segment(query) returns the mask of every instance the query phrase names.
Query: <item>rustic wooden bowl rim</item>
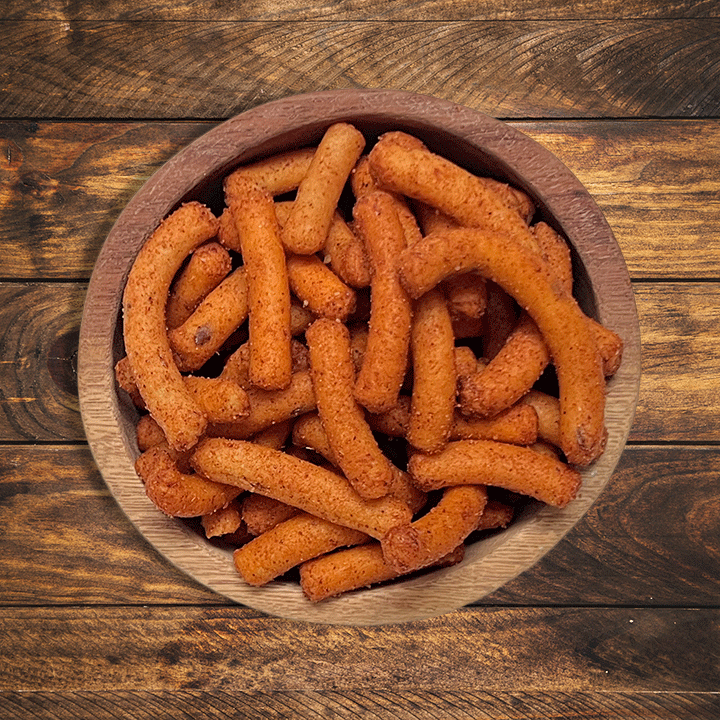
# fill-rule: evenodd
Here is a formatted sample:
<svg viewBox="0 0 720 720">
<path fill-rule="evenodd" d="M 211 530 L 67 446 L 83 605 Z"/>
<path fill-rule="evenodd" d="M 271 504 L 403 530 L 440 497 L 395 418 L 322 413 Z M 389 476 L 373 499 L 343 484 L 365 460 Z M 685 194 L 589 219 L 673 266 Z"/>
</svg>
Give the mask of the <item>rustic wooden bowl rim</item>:
<svg viewBox="0 0 720 720">
<path fill-rule="evenodd" d="M 265 613 L 295 620 L 333 624 L 368 625 L 404 622 L 438 616 L 479 600 L 531 567 L 571 529 L 595 501 L 610 478 L 625 446 L 637 403 L 640 373 L 639 324 L 628 272 L 619 247 L 599 208 L 579 181 L 553 154 L 513 127 L 471 109 L 433 97 L 392 90 L 336 90 L 289 97 L 253 108 L 216 126 L 173 157 L 148 180 L 120 214 L 99 255 L 89 284 L 80 333 L 78 379 L 81 411 L 89 445 L 104 480 L 124 512 L 149 543 L 176 566 L 213 591 Z M 185 200 L 206 195 L 233 166 L 288 148 L 316 142 L 329 123 L 351 121 L 370 138 L 385 130 L 404 129 L 417 135 L 433 149 L 475 172 L 484 172 L 520 186 L 538 202 L 542 217 L 564 233 L 573 247 L 580 300 L 585 310 L 621 334 L 626 345 L 622 367 L 608 385 L 607 408 L 608 445 L 603 458 L 583 472 L 583 487 L 577 499 L 561 510 L 543 507 L 523 515 L 508 530 L 470 546 L 463 563 L 384 586 L 363 590 L 317 604 L 310 603 L 295 584 L 280 581 L 263 588 L 248 587 L 235 573 L 230 552 L 206 541 L 185 523 L 161 515 L 147 498 L 132 465 L 138 453 L 134 437 L 134 408 L 116 391 L 113 368 L 122 351 L 120 331 L 121 296 L 130 266 L 141 245 L 164 216 Z"/>
</svg>

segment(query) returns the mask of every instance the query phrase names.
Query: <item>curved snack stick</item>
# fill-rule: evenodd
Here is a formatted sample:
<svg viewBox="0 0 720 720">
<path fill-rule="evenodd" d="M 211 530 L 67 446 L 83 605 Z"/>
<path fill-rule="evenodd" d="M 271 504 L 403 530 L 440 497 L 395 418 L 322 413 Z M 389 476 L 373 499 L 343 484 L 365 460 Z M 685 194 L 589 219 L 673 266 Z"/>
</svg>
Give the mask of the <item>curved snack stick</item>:
<svg viewBox="0 0 720 720">
<path fill-rule="evenodd" d="M 235 500 L 225 507 L 205 515 L 201 516 L 201 524 L 207 538 L 227 536 L 232 535 L 234 542 L 242 542 L 246 541 L 251 537 L 243 522 L 239 502 Z"/>
<path fill-rule="evenodd" d="M 140 417 L 136 425 L 136 439 L 138 447 L 141 453 L 152 447 L 164 443 L 168 443 L 164 433 L 152 416 L 148 414 Z"/>
<path fill-rule="evenodd" d="M 324 254 L 329 261 L 331 269 L 346 283 L 355 288 L 361 288 L 369 286 L 371 278 L 369 261 L 364 245 L 338 212 L 335 211 L 323 249 Z"/>
<path fill-rule="evenodd" d="M 226 506 L 242 493 L 242 489 L 212 481 L 200 475 L 183 473 L 178 468 L 169 451 L 161 446 L 154 446 L 139 456 L 135 464 L 136 471 L 144 483 L 146 494 L 163 513 L 173 517 L 195 517 L 206 515 Z"/>
<path fill-rule="evenodd" d="M 281 195 L 297 189 L 310 168 L 316 149 L 311 147 L 277 154 L 265 159 L 241 166 L 232 172 L 231 177 L 242 176 L 251 180 L 273 196 Z"/>
<path fill-rule="evenodd" d="M 336 123 L 328 128 L 320 142 L 307 173 L 298 188 L 291 212 L 282 229 L 283 244 L 292 252 L 299 254 L 311 254 L 317 252 L 324 246 L 335 210 L 342 191 L 349 176 L 365 145 L 365 141 L 361 133 L 348 123 Z"/>
<path fill-rule="evenodd" d="M 577 471 L 560 461 L 526 447 L 495 442 L 490 440 L 460 440 L 451 442 L 442 452 L 435 455 L 414 454 L 409 461 L 408 470 L 416 484 L 425 491 L 454 485 L 471 484 L 482 484 L 500 487 L 533 497 L 549 505 L 563 507 L 574 498 L 580 485 L 581 479 Z"/>
<path fill-rule="evenodd" d="M 248 286 L 245 268 L 241 266 L 227 277 L 205 297 L 195 310 L 182 325 L 171 330 L 168 335 L 180 371 L 194 371 L 200 368 L 220 349 L 223 344 L 244 321 L 248 315 Z"/>
<path fill-rule="evenodd" d="M 455 347 L 455 361 L 456 373 L 458 380 L 465 376 L 473 374 L 478 371 L 479 366 L 478 359 L 472 349 L 467 346 L 460 345 Z"/>
<path fill-rule="evenodd" d="M 507 236 L 474 229 L 465 229 L 439 233 L 404 251 L 400 259 L 399 268 L 405 287 L 413 297 L 418 297 L 445 278 L 458 272 L 476 270 L 502 287 L 524 308 L 537 324 L 550 351 L 559 379 L 561 411 L 561 447 L 570 463 L 587 466 L 603 452 L 607 437 L 604 424 L 605 382 L 596 342 L 584 315 L 573 298 L 553 279 L 539 254 L 531 253 Z"/>
<path fill-rule="evenodd" d="M 181 325 L 190 316 L 197 306 L 231 271 L 232 262 L 229 253 L 219 243 L 211 242 L 200 246 L 192 254 L 186 266 L 172 284 L 166 307 L 166 321 L 168 329 L 172 329 Z"/>
<path fill-rule="evenodd" d="M 232 422 L 250 413 L 250 401 L 246 392 L 242 387 L 233 381 L 222 378 L 210 378 L 194 376 L 185 376 L 184 381 L 193 396 L 205 413 L 210 423 L 219 423 Z"/>
<path fill-rule="evenodd" d="M 411 334 L 411 354 L 413 366 L 413 382 L 409 426 L 406 440 L 417 450 L 430 453 L 439 451 L 447 442 L 453 423 L 456 392 L 456 377 L 454 335 L 445 297 L 438 289 L 432 289 L 416 301 Z"/>
<path fill-rule="evenodd" d="M 490 418 L 468 419 L 456 412 L 452 429 L 450 435 L 450 440 L 467 439 L 483 439 L 521 445 L 530 445 L 536 442 L 539 432 L 539 426 L 538 415 L 532 406 L 519 404 L 505 410 Z"/>
<path fill-rule="evenodd" d="M 405 234 L 399 221 L 392 197 L 381 190 L 362 197 L 355 203 L 354 212 L 356 230 L 362 238 L 368 251 L 372 271 L 371 294 L 371 312 L 367 345 L 361 369 L 356 379 L 355 396 L 359 403 L 372 412 L 378 413 L 391 408 L 395 405 L 406 372 L 412 314 L 411 303 L 397 276 L 397 265 L 398 255 L 406 246 Z"/>
<path fill-rule="evenodd" d="M 242 505 L 242 517 L 251 535 L 256 536 L 261 535 L 279 524 L 301 512 L 298 508 L 262 495 L 252 493 L 243 498 Z"/>
<path fill-rule="evenodd" d="M 380 544 L 375 541 L 366 544 L 341 550 L 307 561 L 300 566 L 300 582 L 304 593 L 313 603 L 354 590 L 371 586 L 397 578 L 400 574 L 385 561 Z M 437 562 L 433 566 L 445 567 L 459 563 L 464 557 L 465 547 L 461 545 Z"/>
<path fill-rule="evenodd" d="M 189 253 L 216 234 L 218 221 L 208 209 L 198 203 L 189 203 L 182 206 L 162 222 L 142 247 L 130 271 L 123 298 L 124 328 L 125 347 L 138 388 L 147 407 L 163 429 L 171 446 L 178 450 L 186 450 L 193 446 L 205 430 L 207 419 L 188 391 L 173 358 L 165 327 L 165 305 L 171 282 Z"/>
<path fill-rule="evenodd" d="M 538 437 L 556 447 L 560 447 L 560 403 L 558 399 L 540 391 L 536 390 L 530 390 L 519 402 L 520 405 L 528 405 L 535 410 L 538 420 Z"/>
<path fill-rule="evenodd" d="M 343 477 L 323 468 L 283 453 L 247 442 L 219 438 L 203 440 L 193 454 L 192 463 L 196 471 L 219 482 L 223 482 L 279 500 L 325 520 L 358 530 L 379 539 L 393 526 L 407 522 L 412 514 L 407 505 L 398 499 L 389 496 L 374 500 L 363 500 Z"/>
<path fill-rule="evenodd" d="M 355 309 L 356 300 L 354 291 L 349 287 L 329 268 L 315 255 L 289 255 L 286 260 L 288 278 L 291 289 L 297 298 L 315 315 L 344 321 Z"/>
<path fill-rule="evenodd" d="M 487 491 L 485 487 L 474 485 L 459 487 L 447 487 L 437 505 L 426 514 L 412 523 L 393 527 L 381 540 L 382 553 L 387 563 L 399 573 L 408 573 L 435 563 L 463 543 L 465 539 L 477 526 L 487 502 Z"/>
<path fill-rule="evenodd" d="M 525 221 L 516 210 L 508 207 L 495 189 L 481 179 L 452 162 L 422 147 L 407 147 L 387 136 L 382 136 L 369 154 L 371 172 L 381 187 L 422 202 L 438 209 L 464 226 L 482 228 L 490 231 L 507 233 L 519 243 L 532 249 L 537 247 Z"/>
<path fill-rule="evenodd" d="M 341 323 L 328 319 L 318 319 L 306 330 L 306 339 L 310 352 L 311 373 L 317 401 L 318 412 L 337 463 L 355 490 L 364 498 L 378 498 L 388 494 L 393 475 L 391 464 L 380 449 L 353 394 L 355 374 L 350 353 L 350 340 L 348 328 Z"/>
<path fill-rule="evenodd" d="M 517 325 L 498 354 L 482 370 L 461 379 L 459 396 L 461 412 L 467 416 L 491 417 L 512 406 L 536 383 L 551 360 L 546 343 L 535 322 L 527 313 L 522 313 Z"/>
<path fill-rule="evenodd" d="M 310 372 L 306 370 L 295 373 L 291 376 L 291 381 L 286 389 L 271 391 L 249 386 L 246 391 L 250 402 L 250 410 L 248 415 L 234 422 L 213 424 L 208 427 L 208 435 L 237 439 L 247 439 L 277 423 L 283 422 L 299 415 L 316 409 L 317 404 Z"/>
<path fill-rule="evenodd" d="M 253 384 L 268 390 L 280 389 L 288 386 L 291 377 L 290 326 L 290 298 L 284 250 L 281 242 L 272 197 L 251 181 L 238 174 L 227 179 L 225 185 L 226 198 L 234 217 L 240 241 L 247 279 L 249 315 L 248 324 L 250 348 L 250 379 Z"/>
<path fill-rule="evenodd" d="M 128 394 L 134 406 L 140 409 L 145 409 L 145 403 L 139 391 L 128 357 L 124 355 L 115 365 L 114 369 L 116 381 L 119 387 Z"/>
<path fill-rule="evenodd" d="M 341 547 L 356 545 L 368 541 L 369 537 L 364 533 L 329 522 L 305 513 L 300 513 L 280 523 L 236 550 L 233 555 L 235 567 L 245 582 L 254 586 L 261 586 L 282 575 L 303 562 Z"/>
</svg>

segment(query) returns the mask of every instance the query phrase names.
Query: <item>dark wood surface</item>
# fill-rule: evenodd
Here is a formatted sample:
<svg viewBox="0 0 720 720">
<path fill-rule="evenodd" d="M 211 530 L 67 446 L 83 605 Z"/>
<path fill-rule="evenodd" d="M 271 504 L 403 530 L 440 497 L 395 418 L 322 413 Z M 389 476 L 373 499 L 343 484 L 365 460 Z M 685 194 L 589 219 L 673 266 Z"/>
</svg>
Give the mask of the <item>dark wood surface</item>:
<svg viewBox="0 0 720 720">
<path fill-rule="evenodd" d="M 332 717 L 337 718 L 715 718 L 720 716 L 720 152 L 720 10 L 716 2 L 460 2 L 247 2 L 70 3 L 11 0 L 0 8 L 0 239 L 0 718 Z M 156 553 L 127 521 L 103 483 L 86 444 L 78 404 L 75 369 L 78 333 L 86 287 L 97 253 L 120 211 L 151 173 L 185 145 L 236 112 L 291 94 L 339 87 L 388 87 L 434 94 L 506 120 L 556 153 L 589 189 L 605 214 L 626 256 L 640 317 L 643 352 L 640 400 L 629 444 L 607 489 L 576 528 L 536 566 L 480 602 L 441 618 L 386 627 L 325 627 L 279 620 L 228 602 L 184 576 Z"/>
</svg>

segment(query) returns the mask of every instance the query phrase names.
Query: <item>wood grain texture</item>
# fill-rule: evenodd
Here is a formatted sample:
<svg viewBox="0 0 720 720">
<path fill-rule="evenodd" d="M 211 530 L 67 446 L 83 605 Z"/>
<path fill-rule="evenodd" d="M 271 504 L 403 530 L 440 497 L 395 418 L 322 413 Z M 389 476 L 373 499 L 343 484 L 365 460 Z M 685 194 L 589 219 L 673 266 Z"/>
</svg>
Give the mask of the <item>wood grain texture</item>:
<svg viewBox="0 0 720 720">
<path fill-rule="evenodd" d="M 96 20 L 100 21 L 119 20 L 146 21 L 169 20 L 203 21 L 334 20 L 521 20 L 554 19 L 565 20 L 651 18 L 664 19 L 718 17 L 720 12 L 713 0 L 677 0 L 660 4 L 648 1 L 628 3 L 621 0 L 570 2 L 566 0 L 500 0 L 490 3 L 480 0 L 464 0 L 450 4 L 439 0 L 424 0 L 408 5 L 398 2 L 380 2 L 376 0 L 340 0 L 336 2 L 325 1 L 311 4 L 296 0 L 278 3 L 267 0 L 253 0 L 239 4 L 230 0 L 212 0 L 172 2 L 168 0 L 140 6 L 131 0 L 114 0 L 102 4 L 90 3 L 69 3 L 62 0 L 8 0 L 0 10 L 0 20 L 52 20 L 65 21 Z"/>
<path fill-rule="evenodd" d="M 720 589 L 720 546 L 716 528 L 720 497 L 717 479 L 720 469 L 720 449 L 713 447 L 684 448 L 664 447 L 627 447 L 616 472 L 598 501 L 562 542 L 533 567 L 485 599 L 483 606 L 543 606 L 601 605 L 716 607 Z M 16 446 L 2 448 L 0 459 L 0 605 L 122 605 L 229 604 L 225 599 L 201 587 L 160 557 L 130 524 L 103 482 L 86 446 Z"/>
<path fill-rule="evenodd" d="M 303 92 L 342 88 L 398 88 L 438 96 L 499 117 L 717 117 L 720 113 L 719 21 L 713 18 L 672 20 L 564 21 L 486 21 L 188 22 L 4 21 L 5 51 L 0 59 L 0 76 L 8 79 L 0 101 L 0 115 L 9 118 L 166 118 L 224 118 L 265 101 Z M 657 57 L 657 46 L 663 45 L 662 59 Z"/>
<path fill-rule="evenodd" d="M 0 609 L 0 654 L 3 663 L 0 690 L 29 691 L 222 690 L 226 691 L 349 690 L 372 688 L 373 692 L 465 691 L 479 686 L 486 692 L 521 688 L 526 692 L 580 691 L 627 692 L 696 692 L 718 687 L 720 672 L 717 650 L 720 639 L 720 609 L 586 608 L 479 608 L 462 610 L 438 619 L 383 627 L 329 627 L 271 619 L 239 607 L 8 607 Z"/>
<path fill-rule="evenodd" d="M 172 720 L 191 716 L 196 720 L 214 720 L 233 717 L 237 720 L 255 720 L 260 717 L 276 720 L 280 718 L 352 720 L 362 717 L 371 720 L 435 720 L 440 717 L 450 720 L 478 720 L 492 717 L 501 720 L 625 720 L 630 717 L 636 720 L 715 720 L 720 710 L 720 697 L 715 693 L 574 692 L 474 691 L 439 691 L 435 690 L 371 692 L 363 689 L 340 691 L 326 690 L 310 691 L 296 690 L 269 692 L 223 691 L 194 690 L 170 691 L 121 690 L 62 692 L 37 691 L 0 693 L 0 711 L 10 718 L 37 720 L 71 717 L 75 720 L 117 720 L 118 716 L 149 720 Z"/>
<path fill-rule="evenodd" d="M 720 286 L 716 283 L 638 283 L 633 288 L 640 318 L 642 349 L 642 371 L 639 403 L 630 437 L 631 442 L 715 442 L 720 431 L 720 372 L 715 358 L 720 357 Z M 79 283 L 0 283 L 0 409 L 0 441 L 83 441 L 85 437 L 79 414 L 76 385 L 76 361 L 77 341 L 86 285 Z"/>
<path fill-rule="evenodd" d="M 0 124 L 0 201 L 5 210 L 0 216 L 0 230 L 6 250 L 0 274 L 4 278 L 88 279 L 100 248 L 119 213 L 147 178 L 175 153 L 218 124 L 211 122 L 180 122 L 123 123 L 7 122 Z M 633 279 L 656 278 L 718 279 L 720 269 L 720 121 L 605 121 L 514 122 L 510 124 L 550 149 L 582 181 L 600 207 L 614 231 Z M 697 152 L 697 137 L 702 136 L 703 152 Z"/>
</svg>

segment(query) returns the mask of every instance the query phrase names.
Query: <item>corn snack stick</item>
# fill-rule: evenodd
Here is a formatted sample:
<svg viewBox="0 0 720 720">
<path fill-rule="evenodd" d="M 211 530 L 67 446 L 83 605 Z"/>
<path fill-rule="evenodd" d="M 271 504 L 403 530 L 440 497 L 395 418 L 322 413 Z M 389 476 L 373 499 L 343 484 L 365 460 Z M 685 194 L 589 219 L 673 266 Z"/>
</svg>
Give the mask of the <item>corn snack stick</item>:
<svg viewBox="0 0 720 720">
<path fill-rule="evenodd" d="M 473 350 L 467 346 L 461 345 L 455 347 L 454 356 L 455 354 L 455 364 L 458 381 L 465 376 L 473 374 L 478 371 L 479 366 L 478 359 Z"/>
<path fill-rule="evenodd" d="M 323 249 L 324 254 L 334 272 L 348 285 L 355 288 L 361 288 L 369 286 L 371 278 L 369 262 L 364 244 L 336 210 L 333 217 Z"/>
<path fill-rule="evenodd" d="M 211 378 L 187 375 L 183 380 L 193 396 L 205 413 L 210 423 L 219 423 L 232 422 L 250 413 L 250 400 L 245 390 L 239 385 L 231 380 L 220 378 Z"/>
<path fill-rule="evenodd" d="M 476 528 L 487 502 L 487 489 L 474 484 L 461 487 L 447 487 L 436 506 L 423 516 L 411 523 L 394 527 L 381 539 L 382 552 L 386 562 L 399 573 L 407 573 L 433 564 L 464 542 L 465 538 Z"/>
<path fill-rule="evenodd" d="M 282 229 L 283 244 L 292 252 L 299 254 L 311 254 L 317 252 L 324 246 L 337 204 L 344 186 L 365 145 L 365 141 L 361 133 L 347 123 L 337 123 L 328 128 L 320 142 L 307 173 L 298 187 L 296 197 L 290 214 Z"/>
<path fill-rule="evenodd" d="M 208 426 L 208 434 L 212 436 L 221 436 L 237 439 L 248 439 L 271 426 L 315 409 L 317 405 L 312 380 L 309 371 L 305 370 L 293 374 L 288 388 L 272 391 L 249 386 L 246 391 L 250 402 L 250 411 L 248 415 L 231 423 L 217 423 Z"/>
<path fill-rule="evenodd" d="M 512 406 L 536 383 L 551 360 L 546 343 L 535 322 L 528 314 L 523 312 L 515 328 L 500 351 L 482 370 L 462 378 L 459 393 L 461 411 L 467 416 L 491 417 Z"/>
<path fill-rule="evenodd" d="M 412 312 L 411 303 L 398 278 L 396 265 L 399 253 L 406 247 L 405 233 L 399 222 L 392 197 L 382 192 L 374 192 L 359 199 L 354 206 L 355 226 L 368 251 L 372 270 L 371 293 L 371 312 L 367 345 L 361 369 L 356 379 L 355 396 L 360 404 L 375 413 L 390 409 L 396 404 L 399 391 L 402 386 L 407 366 Z"/>
<path fill-rule="evenodd" d="M 570 463 L 587 466 L 602 453 L 608 435 L 604 426 L 605 382 L 596 342 L 584 315 L 573 298 L 553 279 L 540 255 L 526 250 L 508 236 L 471 229 L 441 232 L 404 251 L 399 262 L 400 273 L 405 287 L 413 297 L 418 297 L 445 278 L 458 272 L 476 270 L 502 287 L 524 308 L 540 329 L 552 357 L 559 380 L 561 412 L 561 447 Z"/>
<path fill-rule="evenodd" d="M 426 491 L 452 485 L 482 484 L 500 487 L 535 498 L 549 505 L 563 507 L 574 498 L 580 485 L 580 475 L 576 470 L 561 462 L 526 447 L 487 440 L 460 440 L 451 442 L 441 453 L 435 455 L 415 454 L 409 459 L 408 470 L 417 486 Z"/>
<path fill-rule="evenodd" d="M 196 470 L 209 478 L 274 498 L 324 519 L 365 533 L 379 539 L 393 526 L 407 522 L 412 514 L 406 503 L 389 496 L 374 500 L 365 500 L 354 491 L 345 478 L 328 470 L 284 453 L 243 441 L 212 438 L 203 441 L 193 454 L 192 463 Z"/>
<path fill-rule="evenodd" d="M 232 172 L 231 177 L 242 176 L 249 179 L 273 196 L 281 195 L 297 189 L 310 168 L 316 149 L 309 147 L 277 154 L 265 159 L 241 166 Z"/>
<path fill-rule="evenodd" d="M 288 277 L 290 287 L 295 296 L 315 315 L 344 321 L 355 309 L 356 300 L 354 291 L 349 287 L 329 268 L 315 255 L 289 255 L 286 260 Z"/>
<path fill-rule="evenodd" d="M 128 357 L 124 355 L 115 365 L 114 369 L 116 381 L 119 387 L 128 394 L 134 406 L 141 410 L 145 408 L 145 403 L 138 388 Z"/>
<path fill-rule="evenodd" d="M 245 582 L 254 586 L 262 586 L 300 564 L 308 560 L 332 551 L 339 547 L 356 545 L 368 541 L 369 537 L 364 533 L 335 524 L 306 513 L 300 513 L 280 523 L 235 551 L 233 555 L 235 567 Z"/>
<path fill-rule="evenodd" d="M 162 429 L 150 414 L 141 416 L 136 424 L 136 439 L 138 447 L 141 453 L 156 445 L 168 442 Z"/>
<path fill-rule="evenodd" d="M 475 529 L 477 531 L 488 530 L 507 527 L 513 518 L 514 510 L 512 506 L 495 500 L 489 499 Z"/>
<path fill-rule="evenodd" d="M 413 383 L 409 424 L 407 440 L 417 450 L 430 453 L 440 451 L 447 442 L 453 423 L 456 392 L 456 377 L 454 335 L 445 297 L 441 291 L 434 289 L 421 296 L 415 304 L 411 335 L 411 354 L 413 366 Z"/>
<path fill-rule="evenodd" d="M 455 413 L 453 426 L 450 435 L 450 440 L 467 439 L 482 439 L 521 445 L 530 445 L 537 441 L 539 430 L 538 416 L 534 408 L 528 405 L 518 404 L 507 409 L 490 418 L 480 418 L 466 419 L 460 412 Z"/>
<path fill-rule="evenodd" d="M 241 511 L 243 520 L 250 533 L 254 536 L 261 535 L 279 524 L 301 512 L 298 508 L 262 495 L 252 493 L 247 495 L 243 498 Z"/>
<path fill-rule="evenodd" d="M 538 437 L 556 447 L 560 447 L 560 403 L 558 399 L 540 391 L 532 389 L 519 402 L 520 405 L 529 405 L 535 410 L 538 420 Z"/>
<path fill-rule="evenodd" d="M 313 603 L 357 589 L 368 587 L 397 578 L 400 574 L 385 561 L 380 544 L 375 541 L 361 545 L 336 551 L 305 562 L 300 567 L 300 582 L 304 593 Z M 460 546 L 433 565 L 443 567 L 460 563 L 464 557 L 464 544 Z"/>
<path fill-rule="evenodd" d="M 179 470 L 169 451 L 161 446 L 154 446 L 140 455 L 135 464 L 136 471 L 144 483 L 146 494 L 163 513 L 175 517 L 194 517 L 206 515 L 226 506 L 243 492 L 240 488 L 211 481 L 200 475 L 184 473 Z"/>
<path fill-rule="evenodd" d="M 319 415 L 313 412 L 300 416 L 295 422 L 292 429 L 292 441 L 294 445 L 310 449 L 322 456 L 332 464 L 338 466 L 337 457 L 333 451 L 329 441 L 324 427 Z"/>
<path fill-rule="evenodd" d="M 350 340 L 348 328 L 337 321 L 321 318 L 313 323 L 305 333 L 310 353 L 311 374 L 317 402 L 318 412 L 337 463 L 352 486 L 364 499 L 378 498 L 388 494 L 393 476 L 391 464 L 380 449 L 365 419 L 364 413 L 353 396 L 355 374 L 350 353 Z"/>
<path fill-rule="evenodd" d="M 233 534 L 243 529 L 247 532 L 246 528 L 243 527 L 243 523 L 239 501 L 236 499 L 225 507 L 205 515 L 201 516 L 201 524 L 207 538 L 218 537 Z"/>
<path fill-rule="evenodd" d="M 537 248 L 526 222 L 515 209 L 507 207 L 497 189 L 450 161 L 431 152 L 425 147 L 407 147 L 383 135 L 369 154 L 371 172 L 381 188 L 390 190 L 436 208 L 466 227 L 478 227 L 495 232 L 504 232 L 529 249 Z"/>
<path fill-rule="evenodd" d="M 197 203 L 189 203 L 182 206 L 163 221 L 142 247 L 131 269 L 125 289 L 123 301 L 125 347 L 136 382 L 144 403 L 163 429 L 171 446 L 179 450 L 190 449 L 206 429 L 207 419 L 188 391 L 173 358 L 166 331 L 165 320 L 165 305 L 171 282 L 189 253 L 216 234 L 218 221 L 207 208 Z"/>
<path fill-rule="evenodd" d="M 169 331 L 168 336 L 180 371 L 194 371 L 202 367 L 245 320 L 248 315 L 248 286 L 245 268 L 240 267 L 228 276 L 204 298 L 190 316 L 179 326 Z"/>
<path fill-rule="evenodd" d="M 270 426 L 259 432 L 251 438 L 254 443 L 278 450 L 283 448 L 291 436 L 293 419 L 288 419 Z"/>
</svg>

